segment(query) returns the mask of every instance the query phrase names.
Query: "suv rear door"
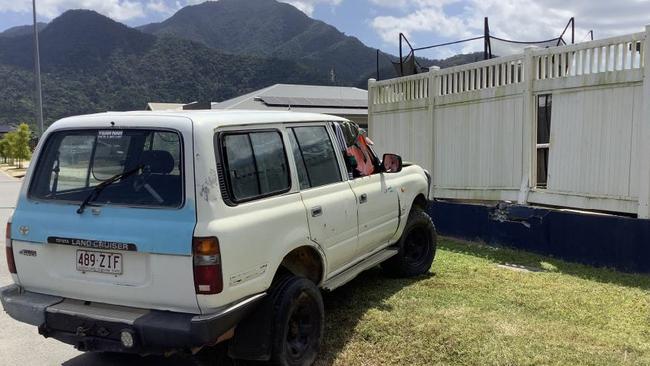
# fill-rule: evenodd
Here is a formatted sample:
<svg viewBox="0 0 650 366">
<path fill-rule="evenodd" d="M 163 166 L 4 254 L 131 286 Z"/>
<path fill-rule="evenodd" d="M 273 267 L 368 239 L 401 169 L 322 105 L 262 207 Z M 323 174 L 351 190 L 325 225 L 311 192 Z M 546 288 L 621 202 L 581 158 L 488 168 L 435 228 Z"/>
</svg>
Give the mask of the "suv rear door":
<svg viewBox="0 0 650 366">
<path fill-rule="evenodd" d="M 137 307 L 189 312 L 199 312 L 194 291 L 191 246 L 196 217 L 194 202 L 191 120 L 178 118 L 130 117 L 125 116 L 109 120 L 96 118 L 78 122 L 82 129 L 74 126 L 48 133 L 23 186 L 13 218 L 11 234 L 19 281 L 26 290 L 82 300 Z M 106 187 L 82 213 L 76 211 L 96 186 L 114 174 L 131 170 L 140 166 L 137 172 Z"/>
<path fill-rule="evenodd" d="M 328 273 L 332 273 L 343 267 L 355 258 L 358 234 L 356 198 L 348 183 L 343 180 L 343 172 L 337 158 L 337 152 L 334 148 L 328 129 L 325 124 L 318 124 L 312 123 L 304 126 L 291 126 L 287 129 L 300 182 L 302 200 L 306 206 L 311 239 L 320 245 L 326 253 L 328 265 Z"/>
</svg>

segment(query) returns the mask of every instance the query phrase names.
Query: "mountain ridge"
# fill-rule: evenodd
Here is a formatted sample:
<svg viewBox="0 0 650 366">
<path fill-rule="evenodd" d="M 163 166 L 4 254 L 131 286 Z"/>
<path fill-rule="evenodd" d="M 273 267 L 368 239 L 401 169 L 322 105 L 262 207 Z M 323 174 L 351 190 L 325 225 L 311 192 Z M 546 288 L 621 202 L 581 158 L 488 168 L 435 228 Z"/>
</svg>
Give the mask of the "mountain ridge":
<svg viewBox="0 0 650 366">
<path fill-rule="evenodd" d="M 90 10 L 68 10 L 39 31 L 43 77 L 44 112 L 47 124 L 64 116 L 110 110 L 124 110 L 143 109 L 147 102 L 221 101 L 278 83 L 353 86 L 367 88 L 367 79 L 376 75 L 375 51 L 354 37 L 346 35 L 330 25 L 310 18 L 290 5 L 272 0 L 222 0 L 184 8 L 163 22 L 132 28 Z M 32 34 L 25 27 L 14 36 L 0 36 L 0 106 L 0 123 L 34 122 Z M 200 26 L 182 37 L 171 31 L 162 31 L 172 24 L 179 29 L 198 17 L 199 13 L 213 26 L 212 33 Z M 394 75 L 394 69 L 389 59 L 381 58 L 380 76 Z M 219 33 L 226 28 L 239 39 L 211 38 L 214 32 Z M 242 32 L 242 27 L 249 23 L 259 23 L 254 32 Z M 224 19 L 214 22 L 215 10 Z M 459 63 L 471 56 L 457 56 Z M 249 21 L 242 23 L 242 16 Z"/>
<path fill-rule="evenodd" d="M 64 69 L 77 70 L 95 69 L 102 66 L 113 52 L 119 49 L 129 52 L 140 52 L 145 51 L 152 46 L 156 38 L 152 35 L 143 33 L 93 11 L 76 9 L 67 11 L 51 21 L 39 34 L 41 65 L 43 71 L 48 71 Z M 20 67 L 33 67 L 31 33 L 18 36 L 0 39 L 0 62 Z"/>
<path fill-rule="evenodd" d="M 26 34 L 33 35 L 33 25 L 20 25 L 5 29 L 4 31 L 0 32 L 0 37 L 11 37 L 20 36 Z M 37 22 L 37 28 L 39 32 L 48 25 L 44 22 Z"/>
<path fill-rule="evenodd" d="M 328 84 L 328 80 L 306 67 L 290 60 L 228 54 L 191 41 L 167 36 L 154 36 L 123 25 L 95 12 L 86 10 L 71 10 L 54 19 L 40 34 L 42 45 L 41 62 L 43 74 L 44 113 L 48 123 L 64 116 L 110 110 L 122 110 L 143 109 L 147 102 L 154 101 L 180 102 L 193 100 L 216 101 L 233 97 L 278 82 Z M 8 38 L 0 38 L 0 100 L 0 124 L 34 121 L 31 74 L 33 65 L 30 34 Z"/>
<path fill-rule="evenodd" d="M 162 22 L 144 25 L 137 28 L 147 33 L 159 35 L 164 34 L 195 41 L 228 53 L 289 59 L 309 65 L 324 75 L 335 74 L 338 81 L 350 85 L 356 85 L 362 76 L 376 68 L 375 49 L 367 46 L 355 37 L 347 35 L 327 23 L 313 19 L 291 5 L 273 0 L 218 0 L 185 7 Z M 382 68 L 391 64 L 383 60 Z"/>
</svg>

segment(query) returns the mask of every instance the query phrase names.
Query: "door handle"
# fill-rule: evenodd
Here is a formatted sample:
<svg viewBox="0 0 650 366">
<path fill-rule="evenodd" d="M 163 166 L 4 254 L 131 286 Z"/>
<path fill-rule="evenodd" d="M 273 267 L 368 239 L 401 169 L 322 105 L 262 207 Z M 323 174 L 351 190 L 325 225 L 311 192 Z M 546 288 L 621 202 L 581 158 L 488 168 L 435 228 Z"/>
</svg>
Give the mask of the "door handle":
<svg viewBox="0 0 650 366">
<path fill-rule="evenodd" d="M 323 211 L 321 206 L 316 206 L 311 208 L 311 216 L 313 217 L 317 217 L 322 215 Z"/>
<path fill-rule="evenodd" d="M 359 198 L 359 203 L 362 204 L 367 202 L 367 194 L 363 193 L 365 194 L 361 194 Z"/>
</svg>

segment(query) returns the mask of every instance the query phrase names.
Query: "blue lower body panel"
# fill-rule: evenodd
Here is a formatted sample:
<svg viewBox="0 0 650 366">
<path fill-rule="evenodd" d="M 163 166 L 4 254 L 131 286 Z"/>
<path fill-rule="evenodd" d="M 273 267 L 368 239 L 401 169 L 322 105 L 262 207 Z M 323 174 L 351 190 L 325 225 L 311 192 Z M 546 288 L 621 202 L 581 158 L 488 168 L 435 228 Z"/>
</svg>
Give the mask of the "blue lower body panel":
<svg viewBox="0 0 650 366">
<path fill-rule="evenodd" d="M 555 209 L 505 204 L 485 205 L 451 202 L 433 201 L 429 206 L 428 210 L 440 234 L 470 240 L 480 240 L 490 244 L 496 244 L 538 253 L 569 261 L 598 266 L 611 267 L 622 271 L 633 272 L 650 273 L 650 220 L 614 215 L 597 215 L 585 213 L 562 211 Z"/>
</svg>

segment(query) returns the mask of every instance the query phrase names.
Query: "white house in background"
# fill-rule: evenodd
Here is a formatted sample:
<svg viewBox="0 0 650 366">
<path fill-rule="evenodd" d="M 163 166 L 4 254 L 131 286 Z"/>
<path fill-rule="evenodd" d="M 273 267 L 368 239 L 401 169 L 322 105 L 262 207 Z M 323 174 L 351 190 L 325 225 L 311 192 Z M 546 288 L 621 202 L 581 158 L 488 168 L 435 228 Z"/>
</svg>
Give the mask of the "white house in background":
<svg viewBox="0 0 650 366">
<path fill-rule="evenodd" d="M 368 95 L 366 90 L 352 87 L 325 86 L 307 85 L 276 84 L 266 88 L 243 95 L 235 98 L 212 104 L 212 109 L 235 109 L 258 110 L 289 110 L 301 112 L 324 113 L 343 117 L 353 121 L 367 129 L 368 119 Z"/>
</svg>

